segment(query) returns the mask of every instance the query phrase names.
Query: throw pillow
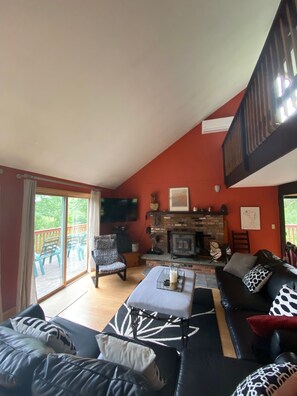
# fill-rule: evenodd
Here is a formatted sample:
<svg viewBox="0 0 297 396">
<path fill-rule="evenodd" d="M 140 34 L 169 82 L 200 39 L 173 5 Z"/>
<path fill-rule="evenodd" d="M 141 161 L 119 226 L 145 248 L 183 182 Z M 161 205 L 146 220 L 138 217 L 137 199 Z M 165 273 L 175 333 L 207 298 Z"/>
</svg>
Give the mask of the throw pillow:
<svg viewBox="0 0 297 396">
<path fill-rule="evenodd" d="M 297 330 L 297 316 L 292 317 L 284 316 L 260 315 L 256 315 L 247 318 L 248 323 L 255 334 L 261 337 L 267 337 L 272 334 L 274 330 L 279 329 Z"/>
<path fill-rule="evenodd" d="M 250 255 L 252 254 L 234 253 L 229 261 L 224 268 L 224 272 L 225 271 L 229 273 L 242 279 L 244 276 L 246 274 L 253 268 L 256 262 L 257 258 L 257 257 Z"/>
<path fill-rule="evenodd" d="M 256 293 L 260 291 L 261 289 L 269 279 L 272 274 L 272 272 L 266 269 L 260 264 L 257 265 L 257 266 L 253 268 L 244 276 L 242 280 L 245 285 L 251 293 Z"/>
<path fill-rule="evenodd" d="M 161 389 L 165 384 L 159 372 L 159 370 L 155 362 L 155 358 L 156 356 L 154 352 L 151 348 L 127 340 L 123 340 L 106 334 L 98 334 L 96 337 L 100 351 L 99 359 L 105 360 L 110 362 L 128 367 L 142 374 L 153 388 L 157 390 Z"/>
<path fill-rule="evenodd" d="M 273 302 L 269 312 L 270 315 L 275 315 L 296 316 L 297 314 L 297 292 L 293 290 L 286 285 L 283 285 Z"/>
<path fill-rule="evenodd" d="M 271 395 L 275 392 L 291 377 L 297 372 L 297 366 L 289 362 L 279 364 L 271 364 L 260 368 L 245 378 L 237 387 L 235 391 L 232 395 L 233 396 L 264 395 Z"/>
<path fill-rule="evenodd" d="M 14 330 L 20 333 L 24 334 L 29 335 L 42 341 L 47 345 L 54 349 L 55 352 L 60 353 L 76 354 L 76 349 L 69 336 L 63 329 L 45 321 L 44 320 L 30 317 L 18 317 L 10 319 L 10 320 Z"/>
</svg>

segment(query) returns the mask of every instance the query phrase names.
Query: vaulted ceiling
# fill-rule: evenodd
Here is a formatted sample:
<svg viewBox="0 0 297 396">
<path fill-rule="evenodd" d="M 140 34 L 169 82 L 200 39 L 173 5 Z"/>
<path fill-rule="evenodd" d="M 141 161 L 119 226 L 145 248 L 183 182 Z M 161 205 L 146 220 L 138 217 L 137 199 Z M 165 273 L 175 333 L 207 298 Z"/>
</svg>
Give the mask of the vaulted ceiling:
<svg viewBox="0 0 297 396">
<path fill-rule="evenodd" d="M 43 174 L 114 189 L 246 86 L 262 48 L 280 1 L 275 0 L 44 0 L 0 0 L 0 164 Z"/>
</svg>

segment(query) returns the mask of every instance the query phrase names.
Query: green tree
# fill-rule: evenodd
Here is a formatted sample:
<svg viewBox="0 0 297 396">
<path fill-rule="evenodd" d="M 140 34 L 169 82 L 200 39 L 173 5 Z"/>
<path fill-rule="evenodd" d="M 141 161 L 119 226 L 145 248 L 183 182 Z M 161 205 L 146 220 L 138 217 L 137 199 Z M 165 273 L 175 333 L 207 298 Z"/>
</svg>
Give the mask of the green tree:
<svg viewBox="0 0 297 396">
<path fill-rule="evenodd" d="M 284 198 L 284 202 L 285 218 L 285 224 L 297 224 L 297 198 Z"/>
</svg>

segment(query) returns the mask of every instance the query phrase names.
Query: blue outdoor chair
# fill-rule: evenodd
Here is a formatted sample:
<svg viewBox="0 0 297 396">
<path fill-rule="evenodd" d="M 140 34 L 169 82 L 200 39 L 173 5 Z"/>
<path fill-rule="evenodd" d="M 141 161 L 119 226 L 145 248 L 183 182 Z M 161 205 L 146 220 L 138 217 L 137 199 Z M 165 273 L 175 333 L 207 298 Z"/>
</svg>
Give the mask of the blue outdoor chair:
<svg viewBox="0 0 297 396">
<path fill-rule="evenodd" d="M 60 251 L 59 245 L 60 239 L 59 237 L 53 237 L 46 239 L 44 242 L 40 253 L 35 253 L 34 271 L 34 275 L 37 276 L 36 262 L 40 263 L 39 264 L 40 270 L 42 275 L 46 274 L 45 273 L 44 268 L 45 261 L 48 257 L 50 264 L 52 261 L 52 257 L 55 256 L 57 257 L 59 266 L 59 268 L 61 264 Z"/>
</svg>

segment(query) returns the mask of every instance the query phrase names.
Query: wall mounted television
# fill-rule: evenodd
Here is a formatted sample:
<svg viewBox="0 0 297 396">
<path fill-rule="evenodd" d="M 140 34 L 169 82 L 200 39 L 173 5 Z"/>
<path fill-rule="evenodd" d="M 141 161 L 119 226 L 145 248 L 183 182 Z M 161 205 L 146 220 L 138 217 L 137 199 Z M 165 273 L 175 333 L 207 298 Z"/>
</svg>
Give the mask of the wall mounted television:
<svg viewBox="0 0 297 396">
<path fill-rule="evenodd" d="M 127 199 L 121 198 L 101 198 L 101 222 L 104 223 L 123 222 L 136 221 L 138 217 L 138 198 L 131 198 Z"/>
</svg>

